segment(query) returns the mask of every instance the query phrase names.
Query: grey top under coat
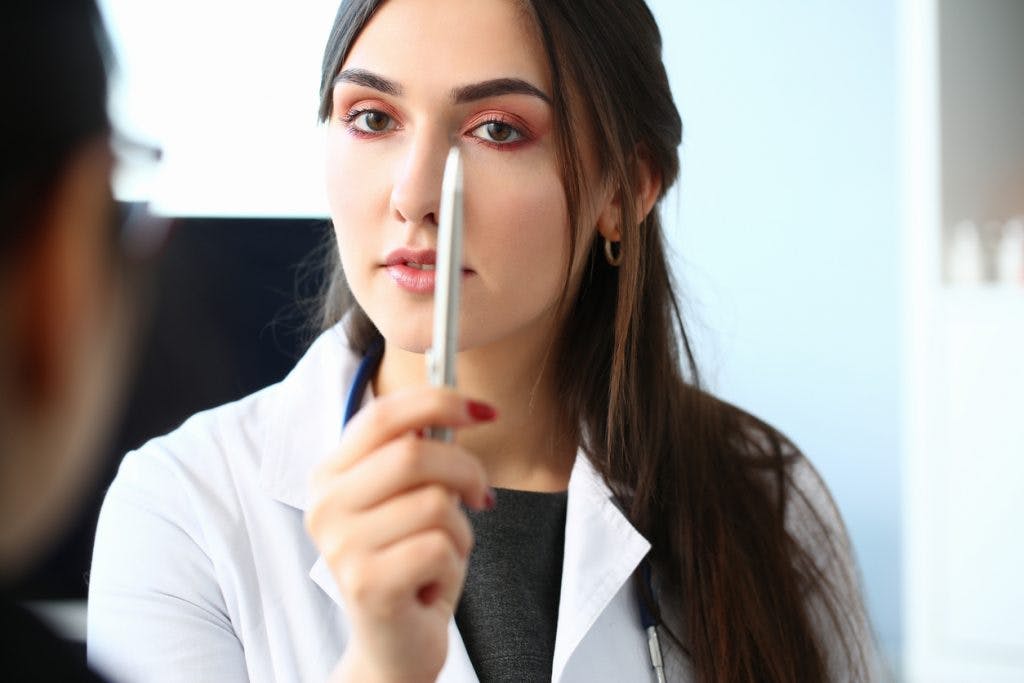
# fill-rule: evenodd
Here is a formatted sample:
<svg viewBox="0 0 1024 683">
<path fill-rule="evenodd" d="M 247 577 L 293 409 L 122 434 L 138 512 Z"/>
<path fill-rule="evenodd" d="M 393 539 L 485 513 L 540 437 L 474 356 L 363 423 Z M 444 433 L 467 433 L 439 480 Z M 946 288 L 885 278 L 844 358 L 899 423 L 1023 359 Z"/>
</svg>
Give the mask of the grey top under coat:
<svg viewBox="0 0 1024 683">
<path fill-rule="evenodd" d="M 475 545 L 470 557 L 464 590 L 455 617 L 469 656 L 481 683 L 550 681 L 551 677 L 560 593 L 567 500 L 567 493 L 545 493 L 497 489 L 497 507 L 491 512 L 467 511 L 475 534 Z"/>
</svg>

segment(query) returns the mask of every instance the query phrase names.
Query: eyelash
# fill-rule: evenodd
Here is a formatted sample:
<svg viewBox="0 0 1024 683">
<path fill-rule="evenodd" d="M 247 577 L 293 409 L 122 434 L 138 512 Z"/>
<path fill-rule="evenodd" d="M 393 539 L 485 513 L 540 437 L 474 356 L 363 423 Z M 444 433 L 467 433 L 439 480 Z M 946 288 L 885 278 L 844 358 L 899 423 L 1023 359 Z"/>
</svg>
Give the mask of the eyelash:
<svg viewBox="0 0 1024 683">
<path fill-rule="evenodd" d="M 496 114 L 476 123 L 470 128 L 470 132 L 475 131 L 487 125 L 498 124 L 509 128 L 518 138 L 512 141 L 503 143 L 491 141 L 478 136 L 471 136 L 480 143 L 491 148 L 505 150 L 513 149 L 529 141 L 531 137 L 525 127 L 512 121 L 507 117 Z M 350 133 L 360 138 L 369 139 L 379 137 L 389 131 L 385 130 L 377 132 L 366 131 L 356 127 L 356 121 L 361 117 L 371 113 L 381 114 L 389 119 L 389 124 L 394 122 L 395 117 L 383 110 L 370 107 L 352 109 L 340 118 Z"/>
</svg>

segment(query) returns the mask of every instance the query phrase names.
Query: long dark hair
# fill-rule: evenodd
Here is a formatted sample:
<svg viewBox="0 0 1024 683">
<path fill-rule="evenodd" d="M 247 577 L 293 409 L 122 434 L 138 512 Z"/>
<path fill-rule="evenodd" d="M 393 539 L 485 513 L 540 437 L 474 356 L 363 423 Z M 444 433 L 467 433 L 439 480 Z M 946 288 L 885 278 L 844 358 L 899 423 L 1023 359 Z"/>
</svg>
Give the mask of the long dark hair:
<svg viewBox="0 0 1024 683">
<path fill-rule="evenodd" d="M 833 508 L 821 509 L 795 482 L 797 468 L 806 464 L 796 447 L 772 427 L 704 391 L 672 281 L 657 208 L 639 222 L 632 198 L 638 185 L 638 164 L 646 161 L 662 180 L 662 193 L 676 181 L 682 127 L 661 58 L 661 39 L 655 20 L 642 0 L 534 0 L 524 3 L 538 26 L 551 68 L 559 156 L 572 225 L 572 254 L 579 239 L 591 239 L 579 291 L 569 293 L 552 363 L 566 424 L 579 425 L 586 454 L 621 500 L 631 521 L 652 543 L 651 560 L 659 583 L 658 600 L 644 597 L 670 627 L 670 633 L 701 681 L 822 681 L 838 671 L 853 679 L 867 676 L 864 647 L 853 635 L 861 608 L 854 578 L 827 568 L 846 567 L 845 534 Z M 622 265 L 609 266 L 592 226 L 578 224 L 579 207 L 588 187 L 572 122 L 582 116 L 593 134 L 601 172 L 621 194 Z M 346 0 L 339 9 L 323 58 L 320 117 L 323 122 L 331 117 L 333 79 L 357 36 L 381 0 Z M 323 326 L 333 325 L 350 310 L 349 339 L 355 349 L 364 352 L 381 335 L 347 292 L 334 248 L 334 271 L 324 303 Z M 788 522 L 803 519 L 799 538 Z M 840 636 L 826 644 L 824 630 Z"/>
</svg>

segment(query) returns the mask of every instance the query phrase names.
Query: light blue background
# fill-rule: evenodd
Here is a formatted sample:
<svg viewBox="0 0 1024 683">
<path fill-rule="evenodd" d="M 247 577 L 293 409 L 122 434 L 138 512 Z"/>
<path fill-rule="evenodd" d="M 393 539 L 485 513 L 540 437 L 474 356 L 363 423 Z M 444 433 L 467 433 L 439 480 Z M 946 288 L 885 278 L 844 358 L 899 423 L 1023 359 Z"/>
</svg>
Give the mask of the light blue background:
<svg viewBox="0 0 1024 683">
<path fill-rule="evenodd" d="M 787 433 L 820 469 L 838 502 L 855 545 L 876 630 L 889 657 L 898 657 L 901 639 L 900 538 L 900 466 L 901 236 L 898 220 L 898 132 L 897 5 L 882 1 L 650 0 L 665 42 L 665 59 L 684 124 L 681 183 L 665 204 L 666 226 L 676 253 L 675 266 L 710 384 L 723 397 L 763 417 Z"/>
</svg>

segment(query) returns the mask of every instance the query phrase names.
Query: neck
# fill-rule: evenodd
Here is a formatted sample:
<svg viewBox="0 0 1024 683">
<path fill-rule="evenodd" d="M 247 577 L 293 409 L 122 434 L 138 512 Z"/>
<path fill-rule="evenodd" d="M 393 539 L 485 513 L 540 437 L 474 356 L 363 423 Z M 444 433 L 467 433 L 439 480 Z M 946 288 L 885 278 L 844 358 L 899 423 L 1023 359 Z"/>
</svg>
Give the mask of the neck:
<svg viewBox="0 0 1024 683">
<path fill-rule="evenodd" d="M 456 434 L 456 443 L 480 458 L 487 472 L 491 486 L 536 491 L 560 491 L 566 489 L 577 448 L 577 430 L 561 424 L 549 366 L 550 336 L 525 331 L 487 346 L 461 351 L 456 356 L 457 391 L 468 397 L 487 402 L 498 410 L 498 419 L 491 423 L 463 430 Z M 385 395 L 403 387 L 427 383 L 424 354 L 406 351 L 386 342 L 384 355 L 373 387 L 375 395 Z"/>
</svg>

